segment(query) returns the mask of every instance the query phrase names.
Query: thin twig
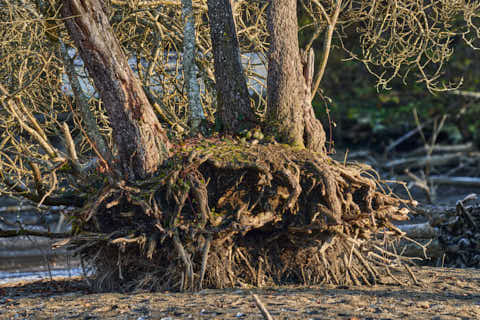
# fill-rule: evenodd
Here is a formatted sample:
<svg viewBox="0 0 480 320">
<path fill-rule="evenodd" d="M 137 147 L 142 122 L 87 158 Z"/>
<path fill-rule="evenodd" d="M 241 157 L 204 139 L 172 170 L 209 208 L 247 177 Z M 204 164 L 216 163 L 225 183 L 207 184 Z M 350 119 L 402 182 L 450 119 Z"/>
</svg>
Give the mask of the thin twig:
<svg viewBox="0 0 480 320">
<path fill-rule="evenodd" d="M 312 90 L 311 99 L 313 100 L 318 89 L 320 83 L 324 75 L 329 56 L 331 48 L 331 44 L 333 35 L 341 9 L 342 0 L 337 0 L 335 9 L 334 13 L 332 17 L 328 18 L 321 4 L 316 1 L 317 5 L 319 5 L 326 18 L 328 22 L 328 26 L 324 40 L 323 51 L 323 56 L 320 68 L 317 74 Z"/>
</svg>

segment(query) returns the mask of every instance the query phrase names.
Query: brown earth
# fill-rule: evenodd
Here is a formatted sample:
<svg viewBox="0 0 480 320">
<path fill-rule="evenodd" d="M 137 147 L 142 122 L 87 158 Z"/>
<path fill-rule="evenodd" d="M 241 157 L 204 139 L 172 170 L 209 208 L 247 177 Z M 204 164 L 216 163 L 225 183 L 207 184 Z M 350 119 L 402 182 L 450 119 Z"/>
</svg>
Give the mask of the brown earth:
<svg viewBox="0 0 480 320">
<path fill-rule="evenodd" d="M 92 293 L 81 279 L 70 279 L 58 281 L 43 281 L 8 284 L 0 287 L 0 319 L 133 319 L 137 320 L 156 319 L 263 319 L 250 293 L 256 293 L 269 311 L 274 319 L 438 319 L 480 319 L 480 269 L 453 269 L 417 267 L 413 270 L 420 285 L 413 285 L 405 273 L 396 275 L 401 281 L 411 283 L 402 286 L 387 282 L 383 284 L 369 287 L 308 286 L 283 286 L 271 288 L 249 289 L 204 290 L 196 293 L 148 292 L 122 293 Z"/>
</svg>

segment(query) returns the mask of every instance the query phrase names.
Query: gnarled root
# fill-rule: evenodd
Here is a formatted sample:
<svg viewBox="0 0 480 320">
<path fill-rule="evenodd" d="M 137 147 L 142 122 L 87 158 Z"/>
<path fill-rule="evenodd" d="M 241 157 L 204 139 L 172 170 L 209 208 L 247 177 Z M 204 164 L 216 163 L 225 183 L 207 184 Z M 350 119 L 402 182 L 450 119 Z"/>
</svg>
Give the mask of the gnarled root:
<svg viewBox="0 0 480 320">
<path fill-rule="evenodd" d="M 219 143 L 199 148 L 204 150 L 177 154 L 157 176 L 134 187 L 117 189 L 92 212 L 90 208 L 91 220 L 84 222 L 84 230 L 103 235 L 93 240 L 72 239 L 72 243 L 82 255 L 95 264 L 97 288 L 110 289 L 119 285 L 124 288 L 145 287 L 152 289 L 196 290 L 205 287 L 223 288 L 232 286 L 295 283 L 373 284 L 380 278 L 380 270 L 400 261 L 395 254 L 390 255 L 372 249 L 369 243 L 372 234 L 398 234 L 398 230 L 391 224 L 392 220 L 406 219 L 407 210 L 400 208 L 402 201 L 382 191 L 381 185 L 368 167 L 342 164 L 310 152 L 277 145 L 257 146 Z"/>
</svg>

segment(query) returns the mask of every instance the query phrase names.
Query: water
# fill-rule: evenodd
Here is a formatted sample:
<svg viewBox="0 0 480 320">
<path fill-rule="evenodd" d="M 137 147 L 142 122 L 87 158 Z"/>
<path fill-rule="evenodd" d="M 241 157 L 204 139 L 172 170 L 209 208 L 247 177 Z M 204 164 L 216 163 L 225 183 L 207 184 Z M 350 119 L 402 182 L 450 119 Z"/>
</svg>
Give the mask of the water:
<svg viewBox="0 0 480 320">
<path fill-rule="evenodd" d="M 19 251 L 10 251 L 7 256 L 4 252 L 0 251 L 0 263 L 0 285 L 20 281 L 48 279 L 53 278 L 79 276 L 83 274 L 82 270 L 80 266 L 79 260 L 71 257 L 63 250 L 59 252 L 53 252 L 47 248 L 42 248 L 43 254 L 33 255 L 27 255 L 28 252 L 35 253 L 36 249 Z"/>
<path fill-rule="evenodd" d="M 5 238 L 0 238 L 0 285 L 13 282 L 74 276 L 78 276 L 82 274 L 78 259 L 75 259 L 68 255 L 65 249 L 51 250 L 52 246 L 57 240 L 39 237 L 25 236 Z M 0 229 L 5 230 L 11 229 L 20 224 L 26 228 L 32 230 L 38 230 L 42 231 L 51 230 L 58 232 L 63 232 L 69 230 L 69 226 L 64 223 L 61 215 L 53 213 L 41 213 L 34 209 L 36 207 L 19 205 L 15 200 L 0 197 Z"/>
<path fill-rule="evenodd" d="M 9 271 L 5 272 L 0 270 L 0 285 L 17 282 L 23 281 L 27 281 L 47 279 L 52 279 L 70 277 L 79 276 L 83 275 L 82 269 L 79 266 L 74 268 L 66 269 L 55 269 L 50 271 Z"/>
</svg>

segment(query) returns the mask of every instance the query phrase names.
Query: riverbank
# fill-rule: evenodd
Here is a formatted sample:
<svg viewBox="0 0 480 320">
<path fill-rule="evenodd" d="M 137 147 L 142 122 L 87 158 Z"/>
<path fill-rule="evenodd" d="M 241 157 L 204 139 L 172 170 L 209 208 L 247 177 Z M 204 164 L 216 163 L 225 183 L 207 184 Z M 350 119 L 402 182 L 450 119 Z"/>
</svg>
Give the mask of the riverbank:
<svg viewBox="0 0 480 320">
<path fill-rule="evenodd" d="M 420 285 L 410 283 L 402 286 L 387 282 L 374 286 L 343 287 L 335 286 L 280 286 L 275 288 L 207 290 L 194 293 L 151 292 L 117 293 L 94 293 L 90 291 L 85 281 L 78 277 L 53 281 L 19 282 L 0 286 L 0 319 L 133 319 L 137 320 L 158 319 L 168 320 L 179 319 L 263 319 L 250 293 L 256 293 L 275 319 L 410 319 L 463 320 L 480 318 L 480 272 L 476 269 L 456 269 L 417 267 L 412 269 Z M 408 275 L 397 274 L 398 279 L 405 282 L 409 281 Z"/>
</svg>

